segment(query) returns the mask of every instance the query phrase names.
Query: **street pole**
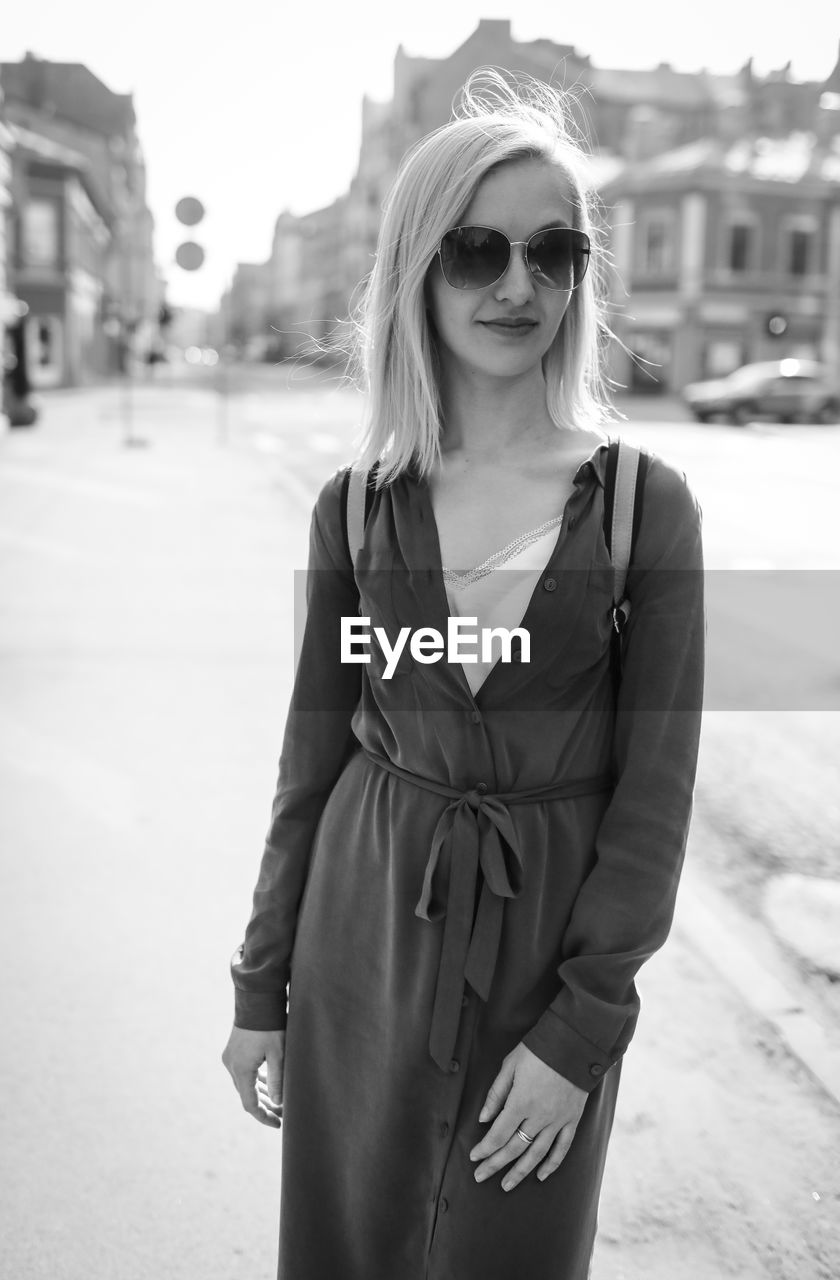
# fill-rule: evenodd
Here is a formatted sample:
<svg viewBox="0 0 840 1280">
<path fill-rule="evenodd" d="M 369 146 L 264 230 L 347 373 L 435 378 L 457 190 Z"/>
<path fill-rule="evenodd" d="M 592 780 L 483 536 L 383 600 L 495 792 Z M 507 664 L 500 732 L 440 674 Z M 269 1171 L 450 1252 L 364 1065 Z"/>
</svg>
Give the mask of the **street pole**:
<svg viewBox="0 0 840 1280">
<path fill-rule="evenodd" d="M 122 300 L 123 354 L 124 359 L 122 407 L 124 446 L 129 448 L 143 446 L 148 442 L 134 433 L 133 359 L 134 337 L 141 318 L 134 301 L 136 294 L 133 273 L 132 242 L 132 226 L 125 216 L 120 222 L 120 241 L 123 294 Z"/>
<path fill-rule="evenodd" d="M 123 437 L 124 447 L 133 447 L 135 440 L 133 432 L 133 404 L 131 362 L 131 338 L 129 322 L 123 321 L 123 354 L 122 405 Z"/>
<path fill-rule="evenodd" d="M 124 446 L 131 448 L 145 447 L 149 443 L 147 439 L 134 433 L 134 423 L 133 366 L 133 338 L 136 331 L 136 319 L 130 319 L 125 326 L 124 360 L 122 408 Z"/>
<path fill-rule="evenodd" d="M 218 365 L 219 375 L 217 380 L 218 402 L 218 438 L 220 446 L 228 444 L 229 424 L 229 396 L 227 364 L 228 333 L 227 312 L 227 305 L 223 296 L 220 312 L 220 344 Z"/>
</svg>

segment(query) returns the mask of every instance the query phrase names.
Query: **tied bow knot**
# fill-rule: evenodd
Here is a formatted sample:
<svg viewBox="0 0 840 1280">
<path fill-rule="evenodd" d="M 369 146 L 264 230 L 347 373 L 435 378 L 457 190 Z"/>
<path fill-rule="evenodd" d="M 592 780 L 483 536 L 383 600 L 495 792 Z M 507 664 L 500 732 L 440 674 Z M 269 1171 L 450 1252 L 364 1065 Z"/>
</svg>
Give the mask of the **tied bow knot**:
<svg viewBox="0 0 840 1280">
<path fill-rule="evenodd" d="M 519 895 L 522 878 L 522 859 L 510 814 L 506 806 L 495 797 L 471 789 L 452 801 L 442 813 L 434 832 L 422 890 L 415 912 L 418 917 L 434 922 L 446 917 L 452 874 L 453 851 L 458 858 L 469 858 L 474 890 L 479 865 L 491 892 L 503 898 L 513 898 Z"/>
<path fill-rule="evenodd" d="M 504 900 L 518 897 L 522 883 L 522 857 L 511 816 L 505 804 L 496 796 L 481 793 L 474 787 L 453 799 L 442 813 L 435 829 L 416 916 L 432 922 L 445 919 L 430 1038 L 430 1052 L 436 1063 L 446 1070 L 451 1058 L 460 1019 L 464 989 L 467 982 L 484 1001 L 488 999 L 501 938 Z M 479 867 L 484 877 L 476 906 Z"/>
<path fill-rule="evenodd" d="M 466 983 L 486 1002 L 489 996 L 500 945 L 505 901 L 519 897 L 523 879 L 523 858 L 508 804 L 567 798 L 610 790 L 613 784 L 609 775 L 575 780 L 519 792 L 491 794 L 477 786 L 461 791 L 401 768 L 389 760 L 366 751 L 370 759 L 393 774 L 421 788 L 451 798 L 436 824 L 415 916 L 432 923 L 444 921 L 442 944 L 432 1014 L 429 1047 L 432 1058 L 444 1070 L 449 1070 L 459 1028 Z M 479 868 L 483 876 L 479 891 Z"/>
</svg>

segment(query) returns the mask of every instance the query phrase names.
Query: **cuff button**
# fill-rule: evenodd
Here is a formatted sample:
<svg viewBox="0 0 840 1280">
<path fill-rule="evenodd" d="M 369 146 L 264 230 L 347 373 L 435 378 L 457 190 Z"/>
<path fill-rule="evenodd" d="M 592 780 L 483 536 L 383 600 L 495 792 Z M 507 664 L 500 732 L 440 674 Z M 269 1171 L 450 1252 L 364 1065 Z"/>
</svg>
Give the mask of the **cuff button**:
<svg viewBox="0 0 840 1280">
<path fill-rule="evenodd" d="M 605 1068 L 601 1065 L 596 1063 L 589 1066 L 589 1073 L 594 1077 L 598 1077 L 604 1074 Z"/>
</svg>

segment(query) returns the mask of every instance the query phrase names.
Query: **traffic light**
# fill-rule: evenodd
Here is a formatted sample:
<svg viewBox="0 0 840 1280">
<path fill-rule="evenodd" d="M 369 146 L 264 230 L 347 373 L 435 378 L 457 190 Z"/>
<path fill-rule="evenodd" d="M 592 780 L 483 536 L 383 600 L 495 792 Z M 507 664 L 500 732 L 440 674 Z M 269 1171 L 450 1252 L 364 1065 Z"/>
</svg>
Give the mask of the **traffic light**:
<svg viewBox="0 0 840 1280">
<path fill-rule="evenodd" d="M 205 252 L 202 246 L 193 241 L 185 241 L 177 247 L 175 254 L 175 261 L 182 270 L 191 272 L 200 269 L 205 259 Z M 175 210 L 176 217 L 181 224 L 187 226 L 195 226 L 204 219 L 205 209 L 202 203 L 198 198 L 191 196 L 185 196 L 180 199 L 176 205 Z"/>
</svg>

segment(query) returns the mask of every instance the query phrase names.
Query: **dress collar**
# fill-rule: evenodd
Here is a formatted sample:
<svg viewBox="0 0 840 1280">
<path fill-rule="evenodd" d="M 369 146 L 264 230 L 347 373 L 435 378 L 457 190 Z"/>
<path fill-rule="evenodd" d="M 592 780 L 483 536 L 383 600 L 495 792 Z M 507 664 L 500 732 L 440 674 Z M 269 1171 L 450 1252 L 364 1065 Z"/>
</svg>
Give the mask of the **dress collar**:
<svg viewBox="0 0 840 1280">
<path fill-rule="evenodd" d="M 606 467 L 609 443 L 609 438 L 605 437 L 580 464 L 575 474 L 574 481 L 575 485 L 586 476 L 588 467 L 603 489 L 605 483 Z M 416 483 L 421 481 L 419 460 L 414 456 L 409 462 L 403 473 Z"/>
</svg>

